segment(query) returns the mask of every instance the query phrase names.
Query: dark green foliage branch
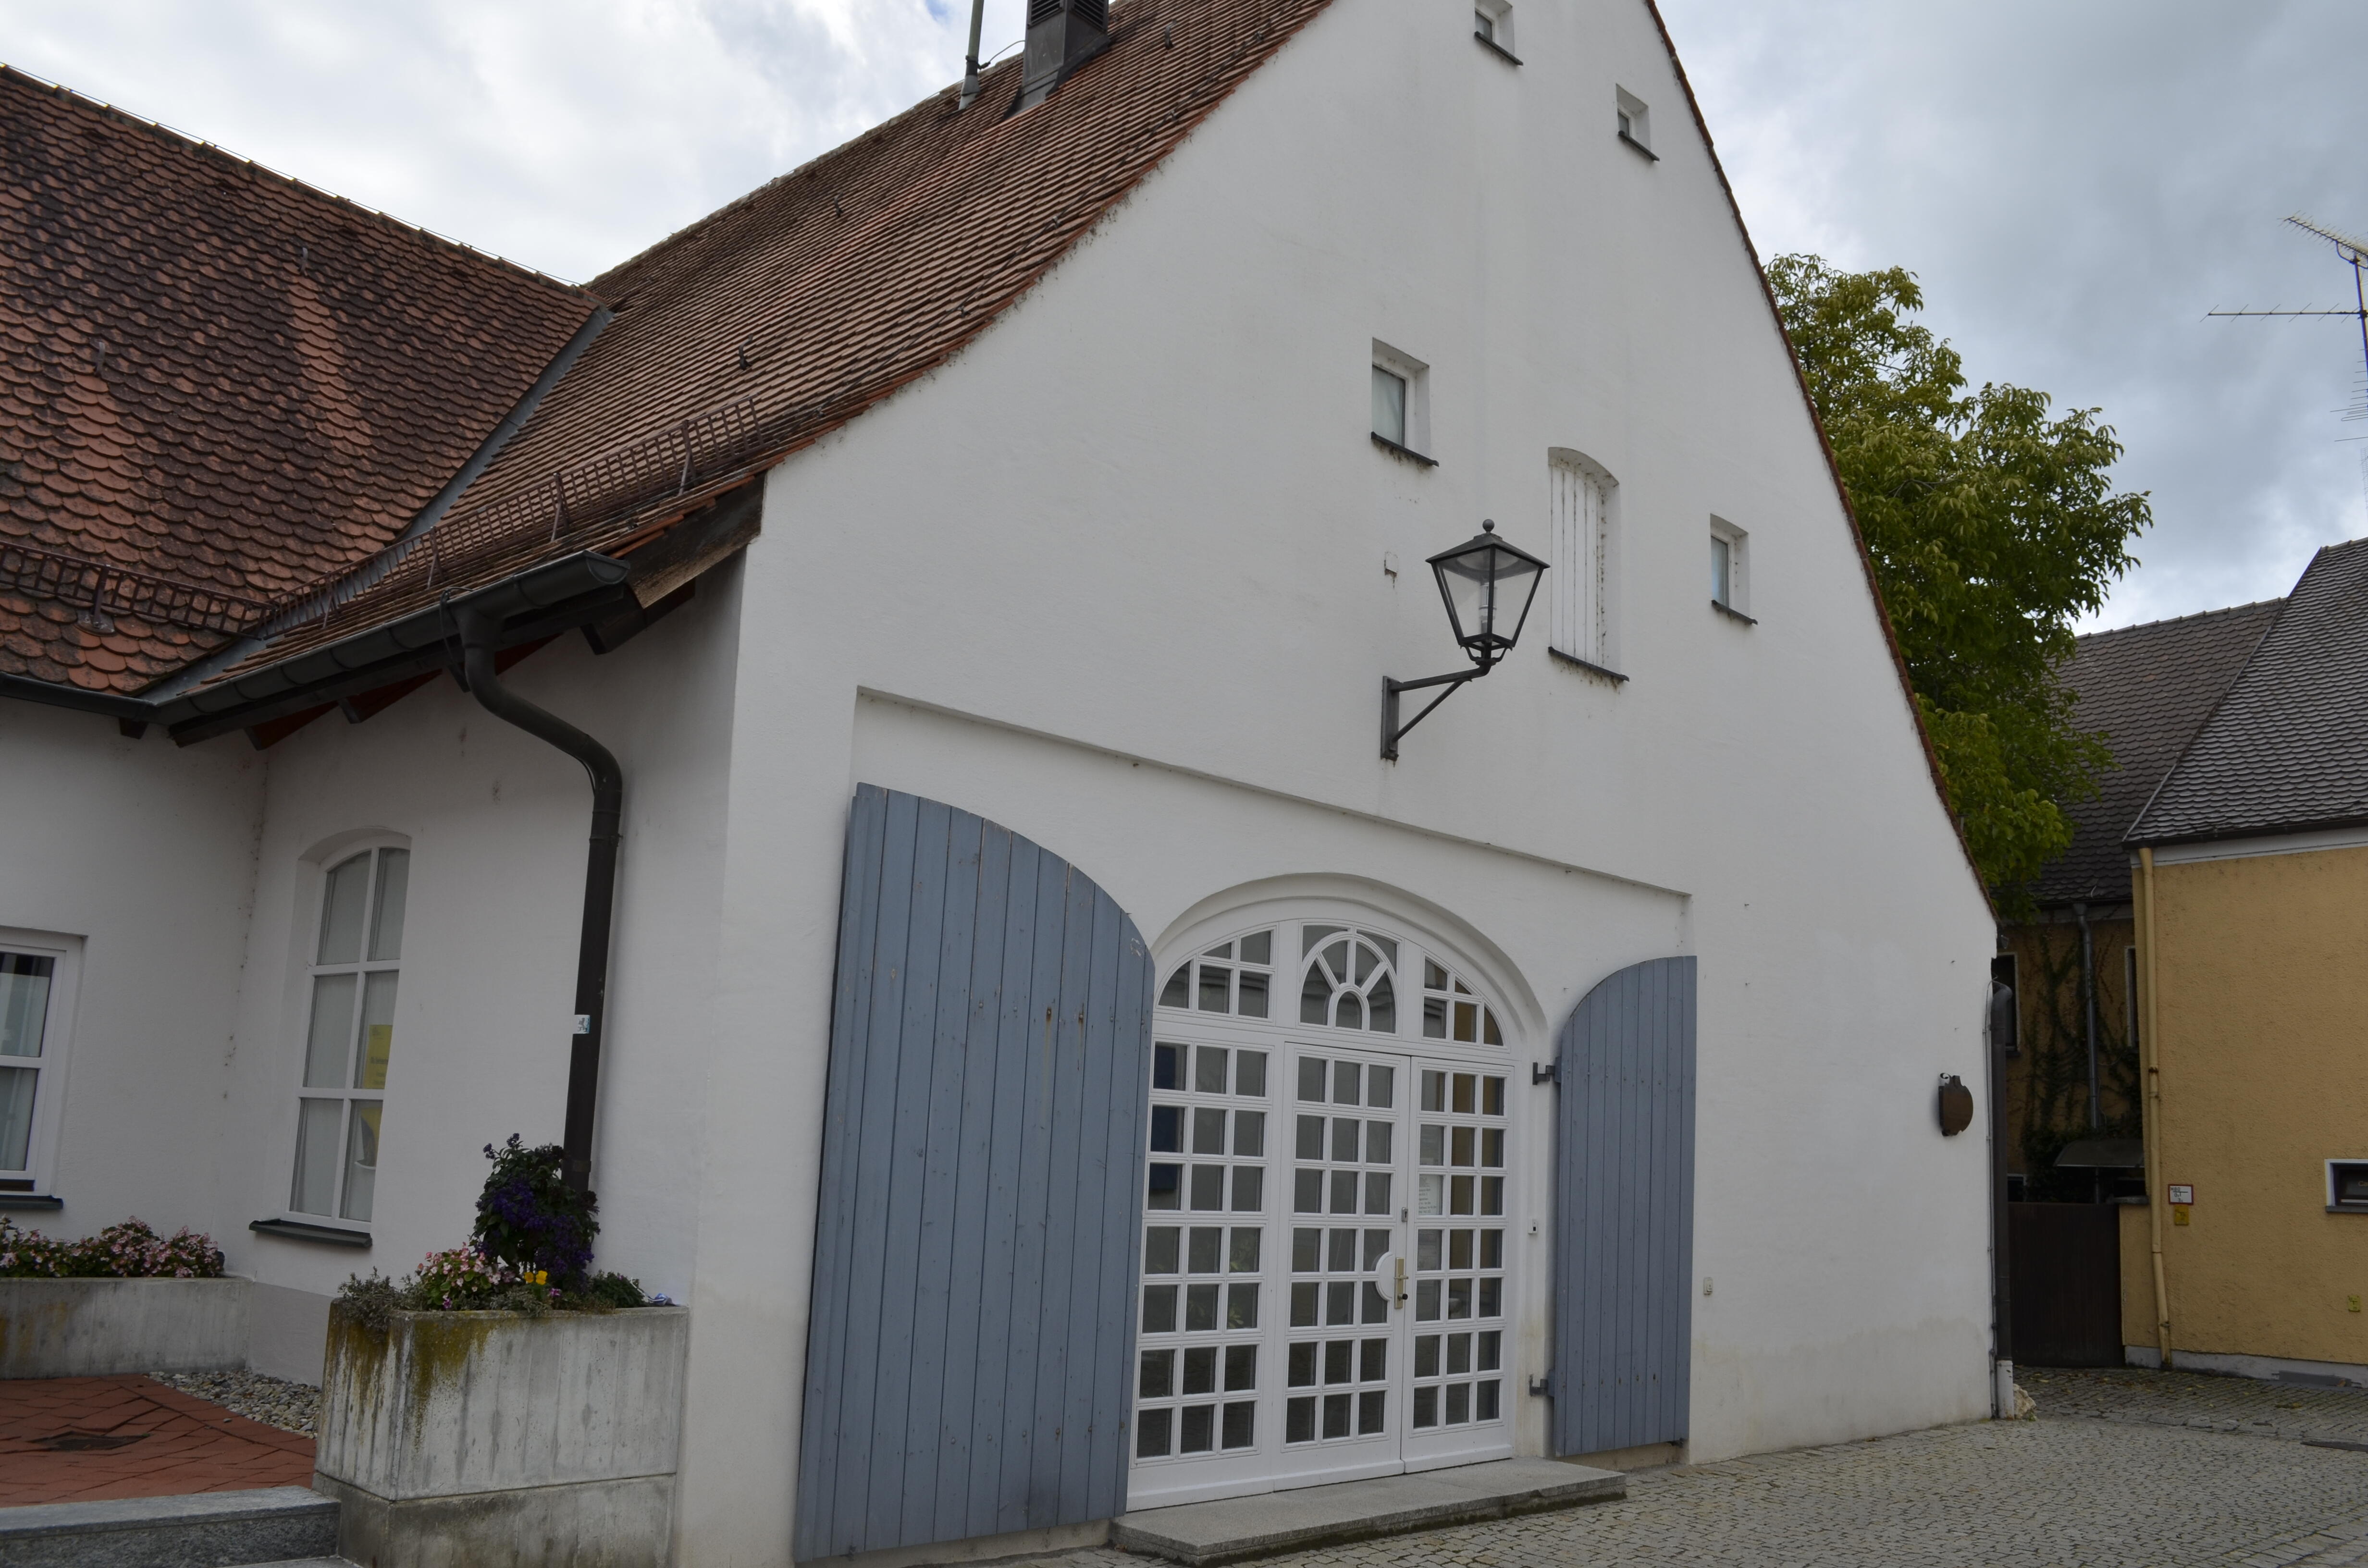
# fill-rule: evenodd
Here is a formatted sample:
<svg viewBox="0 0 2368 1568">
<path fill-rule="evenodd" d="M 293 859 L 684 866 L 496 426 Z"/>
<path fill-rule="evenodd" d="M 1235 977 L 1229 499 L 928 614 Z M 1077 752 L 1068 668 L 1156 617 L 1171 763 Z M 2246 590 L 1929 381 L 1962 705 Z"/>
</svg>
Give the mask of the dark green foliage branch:
<svg viewBox="0 0 2368 1568">
<path fill-rule="evenodd" d="M 1864 538 L 1953 807 L 1982 876 L 2008 899 L 2072 841 L 2064 804 L 2088 797 L 2112 757 L 2100 738 L 2078 729 L 2072 697 L 2055 677 L 2073 648 L 2075 620 L 2101 607 L 2110 584 L 2135 562 L 2126 546 L 2152 520 L 2146 494 L 2113 492 L 2108 472 L 2123 449 L 2092 408 L 2051 416 L 2047 393 L 1996 382 L 1968 393 L 1959 354 L 1912 318 L 1924 303 L 1915 277 L 1900 268 L 1843 273 L 1814 256 L 1789 255 L 1772 261 L 1768 274 Z"/>
</svg>

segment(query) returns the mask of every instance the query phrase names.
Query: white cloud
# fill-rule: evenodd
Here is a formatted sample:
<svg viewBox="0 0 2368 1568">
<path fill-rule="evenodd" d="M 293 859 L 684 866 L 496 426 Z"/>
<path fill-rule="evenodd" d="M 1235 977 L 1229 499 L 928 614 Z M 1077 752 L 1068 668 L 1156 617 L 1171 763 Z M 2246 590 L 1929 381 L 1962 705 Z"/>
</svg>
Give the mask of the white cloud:
<svg viewBox="0 0 2368 1568">
<path fill-rule="evenodd" d="M 2121 480 L 2153 492 L 2158 524 L 2104 619 L 2112 624 L 2283 593 L 2316 544 L 2364 532 L 2357 434 L 2336 412 L 2360 390 L 2359 346 L 2341 323 L 2205 322 L 2212 305 L 2336 302 L 2350 282 L 2330 253 L 2278 223 L 2299 208 L 2343 227 L 2368 227 L 2356 160 L 2368 137 L 2368 100 L 2352 80 L 2368 51 L 2368 8 L 2344 0 L 2000 0 L 1947 6 L 1885 0 L 1662 0 L 1762 252 L 1811 248 L 1849 266 L 1906 265 L 1925 279 L 1934 324 L 1958 343 L 1974 375 L 2037 385 L 2071 405 L 2101 405 L 2130 448 Z M 207 139 L 352 199 L 564 277 L 583 279 L 957 79 L 968 26 L 965 0 L 0 0 L 10 63 Z M 1025 0 L 988 0 L 985 51 L 1019 39 Z"/>
<path fill-rule="evenodd" d="M 2368 51 L 2368 8 L 2333 3 L 2222 5 L 2204 0 L 1998 0 L 1977 6 L 1899 6 L 1893 0 L 1661 0 L 1762 254 L 1806 248 L 1849 267 L 1906 265 L 1924 280 L 1930 321 L 1964 352 L 1970 374 L 2048 390 L 2062 406 L 2100 406 L 2127 446 L 2120 483 L 2151 492 L 2157 526 L 2137 547 L 2146 563 L 2121 585 L 2100 624 L 2119 624 L 2283 594 L 2317 545 L 2368 532 L 2356 434 L 2337 414 L 2362 380 L 2358 328 L 2337 320 L 2278 323 L 2204 320 L 2213 306 L 2351 302 L 2351 277 L 2330 250 L 2280 223 L 2296 209 L 2368 228 L 2368 199 L 2356 174 L 2368 113 L 2354 77 Z"/>
</svg>

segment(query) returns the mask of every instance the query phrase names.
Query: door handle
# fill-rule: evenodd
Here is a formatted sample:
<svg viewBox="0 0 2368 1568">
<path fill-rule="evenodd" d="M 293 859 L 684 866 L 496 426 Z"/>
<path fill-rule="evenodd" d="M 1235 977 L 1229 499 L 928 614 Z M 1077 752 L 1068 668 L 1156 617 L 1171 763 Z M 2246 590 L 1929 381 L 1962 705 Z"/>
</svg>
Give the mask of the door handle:
<svg viewBox="0 0 2368 1568">
<path fill-rule="evenodd" d="M 1406 1261 L 1401 1254 L 1394 1258 L 1395 1269 L 1394 1290 L 1392 1304 L 1394 1308 L 1402 1309 L 1406 1299 Z"/>
</svg>

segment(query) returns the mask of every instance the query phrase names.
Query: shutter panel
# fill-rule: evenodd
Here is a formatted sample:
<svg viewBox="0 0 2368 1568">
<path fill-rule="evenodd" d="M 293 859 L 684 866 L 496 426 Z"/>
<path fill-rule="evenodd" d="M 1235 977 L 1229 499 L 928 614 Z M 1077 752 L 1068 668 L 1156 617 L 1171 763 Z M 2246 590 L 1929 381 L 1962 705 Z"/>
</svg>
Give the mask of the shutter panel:
<svg viewBox="0 0 2368 1568">
<path fill-rule="evenodd" d="M 1127 915 L 1082 873 L 1022 837 L 943 803 L 862 785 L 850 811 L 834 999 L 793 1551 L 797 1561 L 1108 1518 L 1123 1509 L 1140 1231 L 1143 1106 L 1147 1103 L 1152 972 L 1147 949 Z"/>
<path fill-rule="evenodd" d="M 1689 1421 L 1694 1145 L 1696 960 L 1690 956 L 1652 960 L 1620 971 L 1599 983 L 1579 1004 L 1558 1036 L 1553 1439 L 1557 1454 L 1585 1454 L 1686 1438 Z"/>
</svg>

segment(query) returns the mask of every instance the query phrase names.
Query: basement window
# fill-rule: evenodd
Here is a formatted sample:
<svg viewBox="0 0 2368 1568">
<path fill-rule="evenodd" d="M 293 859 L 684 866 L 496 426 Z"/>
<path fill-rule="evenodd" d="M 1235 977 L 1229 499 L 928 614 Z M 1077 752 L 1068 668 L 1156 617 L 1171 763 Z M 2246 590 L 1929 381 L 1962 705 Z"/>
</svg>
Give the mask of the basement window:
<svg viewBox="0 0 2368 1568">
<path fill-rule="evenodd" d="M 2352 1211 L 2368 1212 L 2368 1161 L 2351 1161 L 2331 1160 L 2328 1163 L 2328 1205 L 2329 1211 Z"/>
</svg>

